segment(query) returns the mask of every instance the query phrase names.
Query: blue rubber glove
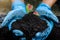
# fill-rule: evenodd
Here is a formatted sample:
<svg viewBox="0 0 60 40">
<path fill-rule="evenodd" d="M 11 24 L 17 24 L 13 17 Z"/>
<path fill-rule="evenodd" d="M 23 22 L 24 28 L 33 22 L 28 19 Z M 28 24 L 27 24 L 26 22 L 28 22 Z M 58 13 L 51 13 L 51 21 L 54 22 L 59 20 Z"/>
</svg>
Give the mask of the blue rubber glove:
<svg viewBox="0 0 60 40">
<path fill-rule="evenodd" d="M 14 0 L 14 2 L 12 4 L 12 8 L 13 10 L 9 12 L 3 21 L 1 25 L 2 27 L 8 25 L 13 19 L 15 22 L 16 19 L 20 19 L 27 13 L 26 10 L 26 5 L 24 4 L 25 3 L 20 0 Z"/>
<path fill-rule="evenodd" d="M 36 10 L 39 14 L 41 16 L 45 16 L 50 19 L 51 19 L 55 22 L 58 23 L 60 21 L 58 19 L 51 10 L 50 6 L 44 3 L 41 3 L 37 8 Z"/>
<path fill-rule="evenodd" d="M 38 32 L 38 33 L 37 32 L 34 38 L 32 38 L 32 40 L 45 40 L 48 36 L 53 28 L 53 25 L 54 25 L 53 21 L 58 23 L 59 21 L 58 18 L 52 13 L 51 8 L 47 4 L 44 3 L 41 3 L 37 8 L 36 11 L 38 12 L 41 18 L 47 22 L 48 28 L 45 29 L 43 32 Z M 46 16 L 47 18 L 50 18 L 49 21 L 43 17 Z M 50 19 L 52 19 L 51 21 Z M 54 20 L 52 21 L 52 20 Z"/>
</svg>

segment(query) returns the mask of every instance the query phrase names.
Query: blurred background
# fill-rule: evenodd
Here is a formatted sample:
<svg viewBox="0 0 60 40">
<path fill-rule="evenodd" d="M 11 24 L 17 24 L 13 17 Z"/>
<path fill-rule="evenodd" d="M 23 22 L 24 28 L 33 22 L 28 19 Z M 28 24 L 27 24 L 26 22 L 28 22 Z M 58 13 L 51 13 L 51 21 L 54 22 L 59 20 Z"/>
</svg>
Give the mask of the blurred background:
<svg viewBox="0 0 60 40">
<path fill-rule="evenodd" d="M 11 9 L 11 1 L 9 0 L 0 0 L 0 15 L 6 15 Z M 41 4 L 41 0 L 31 0 L 33 1 L 29 0 L 25 0 L 25 3 L 28 4 L 29 3 L 33 5 L 34 6 L 34 10 L 38 5 L 40 2 Z M 52 8 L 52 11 L 58 16 L 60 16 L 60 9 L 58 5 L 57 7 L 56 3 Z"/>
</svg>

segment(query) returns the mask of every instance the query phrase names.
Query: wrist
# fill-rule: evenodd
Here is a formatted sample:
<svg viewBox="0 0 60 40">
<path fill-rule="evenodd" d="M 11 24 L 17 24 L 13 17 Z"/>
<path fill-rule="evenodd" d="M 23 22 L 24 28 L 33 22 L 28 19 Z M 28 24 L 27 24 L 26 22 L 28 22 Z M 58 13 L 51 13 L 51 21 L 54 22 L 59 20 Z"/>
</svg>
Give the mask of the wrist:
<svg viewBox="0 0 60 40">
<path fill-rule="evenodd" d="M 44 3 L 50 6 L 51 7 L 55 4 L 57 0 L 43 0 L 43 4 Z"/>
</svg>

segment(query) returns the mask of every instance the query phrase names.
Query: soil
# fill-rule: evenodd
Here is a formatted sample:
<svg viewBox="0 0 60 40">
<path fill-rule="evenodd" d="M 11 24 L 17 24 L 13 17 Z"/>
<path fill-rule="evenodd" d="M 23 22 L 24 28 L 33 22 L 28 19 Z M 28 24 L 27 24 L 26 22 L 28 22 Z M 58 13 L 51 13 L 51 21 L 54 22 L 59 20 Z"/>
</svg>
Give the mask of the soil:
<svg viewBox="0 0 60 40">
<path fill-rule="evenodd" d="M 33 14 L 31 14 L 34 12 L 30 12 L 32 13 L 26 14 L 21 20 L 18 20 L 12 24 L 12 29 L 14 30 L 15 29 L 23 31 L 25 37 L 27 37 L 27 40 L 29 40 L 33 37 L 34 37 L 37 32 L 42 32 L 48 27 L 46 21 L 42 20 L 41 18 L 40 20 L 40 17 Z"/>
</svg>

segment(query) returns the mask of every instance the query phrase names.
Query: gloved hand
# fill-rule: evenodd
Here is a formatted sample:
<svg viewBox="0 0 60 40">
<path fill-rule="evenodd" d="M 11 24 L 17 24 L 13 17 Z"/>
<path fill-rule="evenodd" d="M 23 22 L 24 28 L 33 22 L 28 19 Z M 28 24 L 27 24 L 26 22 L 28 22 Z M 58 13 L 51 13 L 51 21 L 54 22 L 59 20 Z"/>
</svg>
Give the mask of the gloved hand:
<svg viewBox="0 0 60 40">
<path fill-rule="evenodd" d="M 23 0 L 14 0 L 14 2 L 12 2 L 12 8 L 13 10 L 8 13 L 1 25 L 2 27 L 8 25 L 10 21 L 11 22 L 12 20 L 21 19 L 26 13 L 26 7 L 25 9 L 26 5 L 24 4 L 25 3 L 21 1 Z"/>
<path fill-rule="evenodd" d="M 12 0 L 15 2 L 12 2 L 12 8 L 13 10 L 9 12 L 3 21 L 1 25 L 2 27 L 7 25 L 13 20 L 20 19 L 27 13 L 26 10 L 26 6 L 24 2 L 21 1 L 23 0 Z"/>
<path fill-rule="evenodd" d="M 37 8 L 36 10 L 39 14 L 40 16 L 44 16 L 48 18 L 49 18 L 50 21 L 50 19 L 57 23 L 60 21 L 58 19 L 51 10 L 50 6 L 44 3 L 41 3 Z"/>
<path fill-rule="evenodd" d="M 24 2 L 21 1 L 23 0 L 14 0 L 14 2 L 12 4 L 12 8 L 13 10 L 9 12 L 3 21 L 1 25 L 2 27 L 7 26 L 10 31 L 12 27 L 11 24 L 17 20 L 17 19 L 21 19 L 25 14 L 27 14 L 26 10 L 25 6 L 26 7 L 24 3 Z M 23 32 L 18 30 L 13 30 L 12 32 L 17 36 L 22 36 L 23 34 Z"/>
</svg>

